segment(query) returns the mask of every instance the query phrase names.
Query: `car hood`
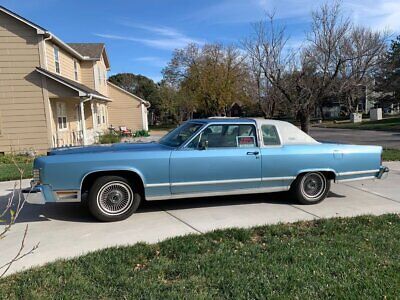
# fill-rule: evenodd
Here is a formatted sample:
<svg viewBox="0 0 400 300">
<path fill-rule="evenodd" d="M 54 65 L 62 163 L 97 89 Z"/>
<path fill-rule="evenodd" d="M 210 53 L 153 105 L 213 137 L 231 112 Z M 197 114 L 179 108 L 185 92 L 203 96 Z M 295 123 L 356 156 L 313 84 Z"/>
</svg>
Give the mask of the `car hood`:
<svg viewBox="0 0 400 300">
<path fill-rule="evenodd" d="M 154 151 L 167 150 L 171 150 L 171 148 L 167 146 L 160 144 L 156 142 L 150 142 L 148 143 L 120 143 L 109 145 L 95 145 L 91 146 L 71 147 L 54 149 L 50 151 L 48 155 L 57 155 L 78 154 L 98 153 L 107 152 L 132 151 Z"/>
</svg>

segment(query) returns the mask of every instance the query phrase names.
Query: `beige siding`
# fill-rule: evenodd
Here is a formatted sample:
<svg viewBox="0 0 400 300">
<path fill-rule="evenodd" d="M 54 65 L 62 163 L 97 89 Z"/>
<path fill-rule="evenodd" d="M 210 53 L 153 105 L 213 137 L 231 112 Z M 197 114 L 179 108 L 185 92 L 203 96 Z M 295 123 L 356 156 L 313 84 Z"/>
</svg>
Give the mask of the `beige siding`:
<svg viewBox="0 0 400 300">
<path fill-rule="evenodd" d="M 40 152 L 45 152 L 48 148 L 47 128 L 42 87 L 41 75 L 35 71 L 35 67 L 40 66 L 38 42 L 39 38 L 35 30 L 4 13 L 0 12 L 0 152 L 19 151 L 27 150 L 32 148 Z"/>
<path fill-rule="evenodd" d="M 94 62 L 90 61 L 86 62 L 82 62 L 81 65 L 81 81 L 82 83 L 90 88 L 95 89 L 94 82 L 94 77 L 93 68 Z"/>
<path fill-rule="evenodd" d="M 106 68 L 103 56 L 102 55 L 101 60 L 95 62 L 94 68 L 95 84 L 95 89 L 100 93 L 106 96 L 108 96 L 107 74 L 107 68 Z"/>
<path fill-rule="evenodd" d="M 112 101 L 108 105 L 108 114 L 109 124 L 115 127 L 125 126 L 134 131 L 143 129 L 142 118 L 141 102 L 134 97 L 122 91 L 110 84 L 108 86 L 109 95 Z"/>
<path fill-rule="evenodd" d="M 74 62 L 75 58 L 67 52 L 50 41 L 46 41 L 46 52 L 47 66 L 48 70 L 52 72 L 56 72 L 55 66 L 54 47 L 56 46 L 59 50 L 60 71 L 60 75 L 61 75 L 70 79 L 75 80 L 74 69 Z M 77 60 L 78 81 L 81 81 L 81 71 L 80 64 L 79 60 Z"/>
</svg>

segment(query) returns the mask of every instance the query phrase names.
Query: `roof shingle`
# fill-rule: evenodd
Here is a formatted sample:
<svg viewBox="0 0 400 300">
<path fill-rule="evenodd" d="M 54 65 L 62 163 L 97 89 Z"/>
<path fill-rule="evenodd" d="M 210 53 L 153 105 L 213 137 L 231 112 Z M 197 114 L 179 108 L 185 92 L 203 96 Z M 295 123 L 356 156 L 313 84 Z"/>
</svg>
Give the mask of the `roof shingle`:
<svg viewBox="0 0 400 300">
<path fill-rule="evenodd" d="M 104 48 L 104 43 L 67 43 L 68 45 L 83 56 L 86 56 L 95 59 L 100 59 Z"/>
</svg>

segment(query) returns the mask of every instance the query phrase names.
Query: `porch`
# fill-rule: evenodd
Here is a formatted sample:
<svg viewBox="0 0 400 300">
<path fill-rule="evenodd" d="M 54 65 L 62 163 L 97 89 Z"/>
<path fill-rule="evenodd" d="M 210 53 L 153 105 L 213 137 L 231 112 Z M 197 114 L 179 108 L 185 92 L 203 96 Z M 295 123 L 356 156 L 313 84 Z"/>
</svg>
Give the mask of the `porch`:
<svg viewBox="0 0 400 300">
<path fill-rule="evenodd" d="M 107 131 L 108 127 L 108 119 L 107 106 L 106 102 L 99 100 L 93 100 L 83 101 L 78 98 L 50 98 L 50 104 L 52 116 L 52 124 L 53 132 L 52 137 L 53 147 L 63 147 L 72 146 L 89 145 L 97 142 L 99 136 Z"/>
<path fill-rule="evenodd" d="M 44 76 L 43 78 L 45 82 L 48 103 L 47 107 L 50 118 L 48 124 L 51 130 L 51 142 L 53 148 L 73 146 L 88 145 L 92 144 L 98 141 L 98 137 L 105 132 L 106 132 L 109 126 L 108 117 L 108 108 L 107 103 L 111 101 L 109 98 L 86 86 L 80 83 L 51 72 L 41 68 L 36 68 L 37 71 Z"/>
</svg>

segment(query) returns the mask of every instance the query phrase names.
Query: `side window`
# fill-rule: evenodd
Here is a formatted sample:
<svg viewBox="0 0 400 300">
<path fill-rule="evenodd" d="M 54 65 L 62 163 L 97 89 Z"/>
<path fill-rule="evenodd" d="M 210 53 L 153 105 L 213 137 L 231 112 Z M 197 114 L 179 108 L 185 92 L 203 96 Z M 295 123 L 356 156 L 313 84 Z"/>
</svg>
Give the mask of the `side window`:
<svg viewBox="0 0 400 300">
<path fill-rule="evenodd" d="M 245 125 L 227 124 L 225 125 L 212 125 L 208 127 L 202 132 L 200 140 L 201 141 L 197 142 L 201 144 L 207 141 L 208 143 L 208 148 L 226 148 L 249 147 L 253 147 L 257 146 L 256 138 L 255 129 L 253 125 Z"/>
<path fill-rule="evenodd" d="M 55 69 L 56 73 L 59 73 L 60 75 L 60 63 L 59 54 L 59 50 L 55 45 L 53 49 L 54 51 L 54 57 Z"/>
<path fill-rule="evenodd" d="M 66 107 L 66 103 L 62 102 L 58 102 L 56 103 L 57 111 L 57 118 L 58 130 L 66 130 L 67 128 L 67 116 Z"/>
<path fill-rule="evenodd" d="M 280 145 L 280 139 L 277 131 L 275 126 L 271 125 L 262 125 L 262 130 L 264 145 L 268 146 L 275 145 Z"/>
</svg>

